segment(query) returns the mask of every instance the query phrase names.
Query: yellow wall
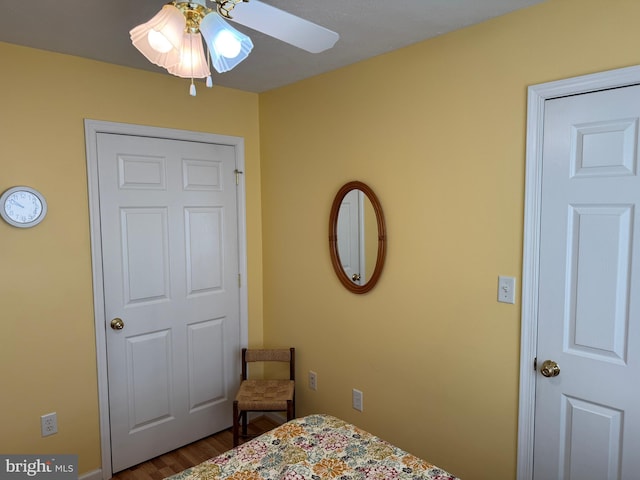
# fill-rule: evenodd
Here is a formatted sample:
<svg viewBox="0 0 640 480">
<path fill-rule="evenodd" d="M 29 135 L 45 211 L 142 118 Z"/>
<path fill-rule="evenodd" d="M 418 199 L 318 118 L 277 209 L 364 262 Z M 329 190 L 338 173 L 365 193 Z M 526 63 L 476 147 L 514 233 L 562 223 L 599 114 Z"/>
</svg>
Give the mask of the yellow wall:
<svg viewBox="0 0 640 480">
<path fill-rule="evenodd" d="M 0 338 L 0 453 L 78 452 L 81 474 L 100 467 L 100 459 L 83 118 L 243 136 L 246 141 L 250 324 L 250 342 L 296 346 L 298 355 L 298 414 L 322 411 L 338 415 L 468 479 L 511 479 L 515 475 L 520 307 L 495 302 L 498 274 L 520 276 L 522 256 L 526 90 L 527 85 L 640 63 L 639 2 L 630 0 L 550 0 L 540 5 L 259 96 L 224 88 L 199 89 L 196 99 L 189 97 L 185 80 L 0 43 L 0 57 L 11 72 L 0 75 L 0 190 L 21 183 L 40 188 L 50 204 L 47 219 L 35 229 L 19 230 L 0 222 L 0 317 L 3 323 Z M 389 243 L 387 262 L 378 287 L 362 297 L 348 293 L 335 278 L 328 255 L 328 214 L 334 195 L 342 184 L 353 179 L 365 181 L 375 190 L 385 210 Z M 39 415 L 57 410 L 60 433 L 40 438 Z M 357 413 L 349 407 L 352 387 L 364 391 L 364 413 Z M 306 371 L 318 372 L 318 391 L 306 389 Z"/>
<path fill-rule="evenodd" d="M 298 413 L 327 412 L 346 419 L 467 479 L 515 479 L 517 430 L 520 306 L 496 302 L 498 274 L 521 277 L 527 86 L 558 79 L 640 63 L 640 1 L 550 0 L 540 5 L 261 95 L 260 106 L 264 272 L 265 343 L 297 346 L 299 379 Z M 386 214 L 388 239 L 387 263 L 377 288 L 362 297 L 348 293 L 336 279 L 329 260 L 328 217 L 333 197 L 341 185 L 351 180 L 362 180 L 375 190 Z M 351 409 L 351 388 L 364 391 L 364 413 Z M 308 390 L 305 376 L 310 369 L 318 373 L 318 391 Z"/>
<path fill-rule="evenodd" d="M 0 55 L 5 69 L 0 77 L 0 191 L 14 185 L 25 184 L 39 189 L 47 199 L 49 211 L 43 223 L 32 229 L 16 229 L 0 221 L 0 316 L 2 323 L 0 336 L 0 453 L 78 453 L 80 474 L 101 467 L 99 430 L 85 147 L 83 122 L 85 118 L 241 136 L 245 138 L 249 286 L 250 342 L 262 343 L 262 259 L 260 205 L 260 175 L 257 95 L 219 87 L 209 90 L 200 84 L 196 99 L 188 95 L 188 81 L 165 75 L 151 73 L 0 43 Z M 59 434 L 44 438 L 40 434 L 40 414 L 57 411 Z"/>
</svg>

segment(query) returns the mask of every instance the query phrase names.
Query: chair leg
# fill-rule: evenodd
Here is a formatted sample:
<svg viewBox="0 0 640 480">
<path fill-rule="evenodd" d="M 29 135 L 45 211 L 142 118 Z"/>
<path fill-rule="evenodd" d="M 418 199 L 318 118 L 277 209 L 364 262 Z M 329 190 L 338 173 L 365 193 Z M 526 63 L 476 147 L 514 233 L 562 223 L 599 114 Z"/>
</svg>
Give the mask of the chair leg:
<svg viewBox="0 0 640 480">
<path fill-rule="evenodd" d="M 238 402 L 234 400 L 233 405 L 233 445 L 234 447 L 238 446 L 239 440 L 239 421 Z"/>
<path fill-rule="evenodd" d="M 287 402 L 287 421 L 293 420 L 295 417 L 295 407 L 293 401 L 289 400 Z"/>
<path fill-rule="evenodd" d="M 242 434 L 245 438 L 248 434 L 247 425 L 248 424 L 247 417 L 248 416 L 247 411 L 243 411 L 241 412 L 242 422 Z"/>
</svg>

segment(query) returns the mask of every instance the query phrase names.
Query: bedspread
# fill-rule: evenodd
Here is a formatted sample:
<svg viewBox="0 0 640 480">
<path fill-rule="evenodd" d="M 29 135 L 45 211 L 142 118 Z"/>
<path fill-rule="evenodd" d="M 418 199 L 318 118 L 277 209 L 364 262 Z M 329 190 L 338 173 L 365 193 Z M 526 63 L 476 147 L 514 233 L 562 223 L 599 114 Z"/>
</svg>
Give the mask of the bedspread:
<svg viewBox="0 0 640 480">
<path fill-rule="evenodd" d="M 344 421 L 328 415 L 309 415 L 286 423 L 234 449 L 168 478 L 172 480 L 320 480 L 326 479 L 353 480 L 456 480 L 455 476 L 380 439 Z"/>
</svg>

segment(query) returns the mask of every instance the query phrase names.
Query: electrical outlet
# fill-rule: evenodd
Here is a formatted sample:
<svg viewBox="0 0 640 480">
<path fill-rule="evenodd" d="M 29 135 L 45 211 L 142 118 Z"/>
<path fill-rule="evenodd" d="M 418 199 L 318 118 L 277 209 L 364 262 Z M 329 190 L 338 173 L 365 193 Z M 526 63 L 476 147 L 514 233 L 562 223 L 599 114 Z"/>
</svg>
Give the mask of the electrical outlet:
<svg viewBox="0 0 640 480">
<path fill-rule="evenodd" d="M 313 390 L 317 390 L 317 376 L 316 372 L 312 371 L 309 371 L 308 384 L 310 389 Z"/>
<path fill-rule="evenodd" d="M 359 411 L 363 411 L 363 392 L 359 390 L 353 388 L 352 393 L 352 405 L 354 409 Z"/>
<path fill-rule="evenodd" d="M 56 412 L 55 412 L 44 415 L 41 416 L 41 432 L 43 437 L 55 434 L 58 432 L 57 421 L 57 416 Z"/>
</svg>

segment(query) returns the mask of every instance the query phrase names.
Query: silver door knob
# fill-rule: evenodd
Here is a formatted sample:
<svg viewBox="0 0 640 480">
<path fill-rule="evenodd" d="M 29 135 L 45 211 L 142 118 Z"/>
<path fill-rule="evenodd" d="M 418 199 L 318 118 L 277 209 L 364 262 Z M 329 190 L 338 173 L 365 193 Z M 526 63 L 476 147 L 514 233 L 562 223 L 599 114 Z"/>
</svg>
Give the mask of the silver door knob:
<svg viewBox="0 0 640 480">
<path fill-rule="evenodd" d="M 122 330 L 124 327 L 124 322 L 119 318 L 114 318 L 110 323 L 111 328 L 115 330 Z"/>
<path fill-rule="evenodd" d="M 361 277 L 361 275 L 357 273 L 354 273 L 351 278 L 353 282 L 357 282 L 360 281 Z"/>
<path fill-rule="evenodd" d="M 558 364 L 554 361 L 551 360 L 547 360 L 543 362 L 540 370 L 541 374 L 546 377 L 557 377 L 560 373 L 560 368 Z"/>
</svg>

